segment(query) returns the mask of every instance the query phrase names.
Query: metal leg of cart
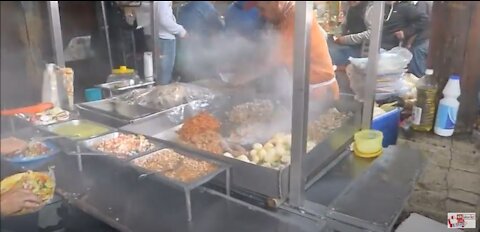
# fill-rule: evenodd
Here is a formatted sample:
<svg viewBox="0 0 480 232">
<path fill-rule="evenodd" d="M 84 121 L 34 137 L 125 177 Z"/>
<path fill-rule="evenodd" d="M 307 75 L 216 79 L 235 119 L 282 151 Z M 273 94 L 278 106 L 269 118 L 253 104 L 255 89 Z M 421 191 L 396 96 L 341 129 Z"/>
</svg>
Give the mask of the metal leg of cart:
<svg viewBox="0 0 480 232">
<path fill-rule="evenodd" d="M 229 196 L 230 196 L 230 168 L 227 168 L 225 172 L 226 172 L 226 195 Z"/>
<path fill-rule="evenodd" d="M 191 201 L 191 194 L 190 190 L 186 189 L 184 189 L 185 195 L 186 205 L 187 209 L 188 221 L 190 222 L 192 219 Z"/>
<path fill-rule="evenodd" d="M 81 151 L 80 145 L 77 144 L 76 148 L 77 154 L 77 160 L 78 168 L 80 172 L 83 172 L 83 165 Z"/>
</svg>

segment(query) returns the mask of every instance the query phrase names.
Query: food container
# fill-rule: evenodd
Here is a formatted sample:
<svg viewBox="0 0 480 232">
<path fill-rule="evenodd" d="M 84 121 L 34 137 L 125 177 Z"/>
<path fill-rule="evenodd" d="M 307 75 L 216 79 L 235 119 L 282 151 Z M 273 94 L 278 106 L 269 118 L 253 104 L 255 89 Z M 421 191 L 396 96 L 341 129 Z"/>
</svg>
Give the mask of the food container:
<svg viewBox="0 0 480 232">
<path fill-rule="evenodd" d="M 144 149 L 140 149 L 140 151 L 132 151 L 126 154 L 124 153 L 104 152 L 97 149 L 98 144 L 105 141 L 119 138 L 122 134 L 125 135 L 134 135 L 136 134 L 121 132 L 115 132 L 108 134 L 91 139 L 87 140 L 81 142 L 82 147 L 84 147 L 89 150 L 93 152 L 99 152 L 99 154 L 103 154 L 125 160 L 135 159 L 135 158 L 151 152 L 161 147 L 161 145 L 150 138 L 146 137 L 145 138 L 151 145 Z"/>
<path fill-rule="evenodd" d="M 373 130 L 364 130 L 357 132 L 354 136 L 355 146 L 355 150 L 360 153 L 363 154 L 373 154 L 377 153 L 382 150 L 383 133 L 381 131 Z"/>
<path fill-rule="evenodd" d="M 212 161 L 206 160 L 202 158 L 194 157 L 182 154 L 179 152 L 172 149 L 166 149 L 159 150 L 154 152 L 132 160 L 130 163 L 138 169 L 150 173 L 156 173 L 169 180 L 177 183 L 181 185 L 192 185 L 197 186 L 211 179 L 215 176 L 222 171 L 222 166 L 220 166 L 216 163 Z M 182 181 L 180 177 L 176 178 L 168 177 L 167 173 L 174 175 L 182 173 L 174 173 L 179 169 L 185 169 L 189 167 L 185 165 L 186 161 L 184 160 L 188 160 L 207 163 L 211 166 L 211 170 L 199 174 L 195 177 L 191 177 L 188 181 Z M 160 165 L 165 169 L 149 170 L 141 166 L 141 163 L 146 162 L 155 156 L 165 162 Z M 180 159 L 176 160 L 173 160 L 171 164 L 167 163 L 167 159 L 165 158 L 170 152 L 174 154 Z M 197 168 L 191 168 L 191 172 L 197 171 Z M 199 183 L 198 185 L 193 183 Z"/>
<path fill-rule="evenodd" d="M 51 133 L 71 139 L 76 141 L 88 139 L 92 138 L 109 133 L 109 132 L 114 131 L 114 129 L 104 125 L 90 121 L 86 120 L 72 120 L 60 123 L 48 126 L 45 129 Z"/>
<path fill-rule="evenodd" d="M 17 173 L 2 180 L 0 184 L 0 193 L 3 194 L 7 192 L 18 185 L 22 185 L 22 188 L 26 180 L 31 183 L 35 183 L 39 186 L 29 186 L 34 194 L 38 196 L 41 200 L 40 206 L 34 209 L 28 210 L 22 210 L 11 216 L 22 215 L 32 213 L 37 211 L 47 204 L 51 201 L 54 195 L 56 183 L 54 174 L 52 166 L 50 167 L 48 172 L 35 172 L 29 171 L 21 173 Z"/>
<path fill-rule="evenodd" d="M 25 151 L 10 157 L 9 156 L 2 158 L 11 165 L 16 168 L 26 170 L 34 170 L 39 168 L 54 158 L 54 156 L 58 154 L 60 150 L 52 141 L 48 141 L 39 142 L 43 145 L 48 149 L 44 154 L 33 156 L 24 156 Z"/>
<path fill-rule="evenodd" d="M 192 190 L 212 180 L 220 174 L 225 172 L 225 184 L 226 194 L 230 196 L 230 170 L 226 165 L 208 158 L 197 156 L 180 149 L 170 149 L 166 148 L 146 155 L 130 161 L 131 166 L 140 173 L 144 173 L 139 176 L 139 181 L 153 174 L 155 178 L 165 183 L 184 191 L 186 204 L 186 209 L 188 216 L 188 221 L 192 221 L 191 198 L 191 190 Z M 166 164 L 161 163 L 164 170 L 148 170 L 140 165 L 141 163 L 154 156 L 161 156 L 168 155 L 167 150 L 185 159 L 180 162 L 177 162 Z M 181 179 L 171 177 L 176 175 L 180 176 L 183 174 L 184 178 L 188 176 L 188 170 L 198 171 L 194 169 L 189 169 L 189 165 L 183 165 L 189 162 L 185 160 L 192 160 L 204 162 L 214 166 L 212 169 L 194 178 L 192 178 L 188 181 L 182 181 Z"/>
<path fill-rule="evenodd" d="M 138 80 L 140 79 L 138 75 L 136 74 L 134 69 L 129 69 L 125 66 L 120 66 L 119 69 L 113 69 L 111 74 L 109 75 L 107 79 L 107 83 L 119 81 L 130 80 Z"/>
</svg>

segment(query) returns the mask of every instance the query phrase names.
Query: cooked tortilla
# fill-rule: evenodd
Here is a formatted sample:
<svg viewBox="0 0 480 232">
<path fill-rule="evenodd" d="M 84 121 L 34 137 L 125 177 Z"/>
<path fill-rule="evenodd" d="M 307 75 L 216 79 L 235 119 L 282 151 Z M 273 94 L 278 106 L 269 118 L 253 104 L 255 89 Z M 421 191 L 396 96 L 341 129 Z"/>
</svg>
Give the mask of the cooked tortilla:
<svg viewBox="0 0 480 232">
<path fill-rule="evenodd" d="M 42 204 L 39 208 L 43 207 L 46 204 L 53 198 L 55 186 L 55 180 L 46 173 L 41 172 L 37 172 L 27 171 L 29 172 L 20 173 L 10 176 L 2 180 L 0 184 L 0 195 L 10 190 L 15 187 L 20 185 L 22 188 L 30 190 L 42 200 Z M 16 214 L 17 215 L 33 212 L 31 211 L 23 210 Z"/>
<path fill-rule="evenodd" d="M 14 154 L 23 150 L 28 146 L 27 142 L 17 138 L 13 137 L 9 137 L 7 138 L 1 139 L 0 149 L 0 153 L 3 155 L 7 155 Z"/>
</svg>

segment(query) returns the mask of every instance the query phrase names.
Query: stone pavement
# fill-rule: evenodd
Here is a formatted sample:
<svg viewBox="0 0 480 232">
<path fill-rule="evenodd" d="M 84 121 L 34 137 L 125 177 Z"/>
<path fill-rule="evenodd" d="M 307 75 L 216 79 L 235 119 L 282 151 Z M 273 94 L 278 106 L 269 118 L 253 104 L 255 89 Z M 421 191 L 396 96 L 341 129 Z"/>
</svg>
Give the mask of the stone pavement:
<svg viewBox="0 0 480 232">
<path fill-rule="evenodd" d="M 432 133 L 416 133 L 412 138 L 399 138 L 398 144 L 405 144 L 422 152 L 427 159 L 427 164 L 413 192 L 406 208 L 406 212 L 415 212 L 438 221 L 442 223 L 446 223 L 447 217 L 447 212 L 477 212 L 477 220 L 480 216 L 480 152 L 479 145 L 480 141 L 473 141 L 473 138 L 461 138 L 457 137 L 449 138 L 444 138 L 437 136 Z M 477 221 L 477 228 L 480 226 Z"/>
</svg>

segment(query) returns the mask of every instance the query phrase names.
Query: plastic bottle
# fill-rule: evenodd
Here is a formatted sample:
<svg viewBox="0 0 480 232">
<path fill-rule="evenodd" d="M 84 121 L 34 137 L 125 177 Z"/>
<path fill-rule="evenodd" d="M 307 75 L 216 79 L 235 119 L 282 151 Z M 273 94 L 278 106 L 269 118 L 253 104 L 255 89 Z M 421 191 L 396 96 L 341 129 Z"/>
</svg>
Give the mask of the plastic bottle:
<svg viewBox="0 0 480 232">
<path fill-rule="evenodd" d="M 42 98 L 43 103 L 44 102 L 49 102 L 53 104 L 53 105 L 57 107 L 59 106 L 58 91 L 57 80 L 57 76 L 55 71 L 55 67 L 56 65 L 52 63 L 48 64 L 47 64 L 43 74 Z"/>
<path fill-rule="evenodd" d="M 437 135 L 443 136 L 447 137 L 453 134 L 456 122 L 458 109 L 460 104 L 457 98 L 461 95 L 460 82 L 460 77 L 457 75 L 451 75 L 442 93 L 443 93 L 444 97 L 440 100 L 437 113 L 434 131 Z"/>
<path fill-rule="evenodd" d="M 433 73 L 434 73 L 432 69 L 427 69 L 424 77 L 419 80 L 416 85 L 417 93 L 416 101 L 413 107 L 412 128 L 417 131 L 421 131 L 426 132 L 431 131 L 433 127 L 435 117 L 436 103 L 436 97 L 438 89 L 438 86 L 436 82 L 433 77 Z"/>
</svg>

